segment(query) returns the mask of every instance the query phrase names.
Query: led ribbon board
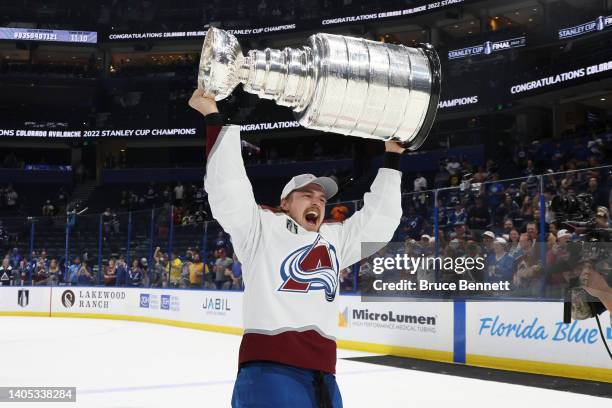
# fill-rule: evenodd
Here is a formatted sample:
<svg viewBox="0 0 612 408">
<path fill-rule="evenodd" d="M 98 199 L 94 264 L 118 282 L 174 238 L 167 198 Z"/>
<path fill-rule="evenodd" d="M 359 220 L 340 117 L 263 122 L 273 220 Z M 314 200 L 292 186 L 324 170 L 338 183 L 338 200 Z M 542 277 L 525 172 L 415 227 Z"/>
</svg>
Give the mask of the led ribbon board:
<svg viewBox="0 0 612 408">
<path fill-rule="evenodd" d="M 53 30 L 25 28 L 0 27 L 0 40 L 27 41 L 61 42 L 74 43 L 88 43 L 93 44 L 97 43 L 97 32 L 81 31 Z"/>
</svg>

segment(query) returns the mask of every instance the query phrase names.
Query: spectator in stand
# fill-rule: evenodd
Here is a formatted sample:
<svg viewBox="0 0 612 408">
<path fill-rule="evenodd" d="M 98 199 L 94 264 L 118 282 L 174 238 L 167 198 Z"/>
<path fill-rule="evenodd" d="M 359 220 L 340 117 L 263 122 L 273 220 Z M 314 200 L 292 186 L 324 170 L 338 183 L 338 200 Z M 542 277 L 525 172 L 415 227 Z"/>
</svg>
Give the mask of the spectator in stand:
<svg viewBox="0 0 612 408">
<path fill-rule="evenodd" d="M 179 288 L 190 288 L 191 284 L 190 283 L 190 267 L 193 261 L 193 254 L 187 254 L 181 265 L 181 271 L 179 281 Z"/>
<path fill-rule="evenodd" d="M 484 166 L 479 166 L 477 172 L 473 175 L 472 179 L 472 183 L 482 183 L 486 181 L 488 177 L 488 173 L 486 171 Z"/>
<path fill-rule="evenodd" d="M 537 241 L 539 237 L 538 235 L 538 231 L 537 224 L 534 222 L 528 222 L 526 226 L 526 232 L 530 241 L 531 241 L 533 247 Z"/>
<path fill-rule="evenodd" d="M 534 250 L 531 242 L 527 233 L 521 233 L 519 239 L 519 247 L 518 251 L 516 251 L 515 255 L 515 259 L 528 255 L 532 255 L 535 251 Z"/>
<path fill-rule="evenodd" d="M 156 205 L 157 198 L 157 194 L 155 190 L 155 187 L 153 183 L 150 183 L 146 193 L 145 194 L 146 205 L 150 208 L 154 208 Z"/>
<path fill-rule="evenodd" d="M 550 233 L 549 238 L 547 251 L 546 258 L 546 265 L 549 266 L 561 261 L 568 261 L 570 254 L 568 248 L 568 243 L 570 240 L 572 235 L 567 229 L 562 229 L 557 232 L 555 240 L 550 239 Z"/>
<path fill-rule="evenodd" d="M 169 272 L 168 274 L 169 259 L 167 254 L 163 254 L 160 258 L 162 268 L 158 271 L 161 273 L 162 288 L 167 288 L 169 284 Z"/>
<path fill-rule="evenodd" d="M 507 219 L 513 220 L 514 219 L 519 218 L 520 210 L 519 206 L 512 198 L 510 194 L 504 194 L 504 201 L 496 208 L 494 212 L 495 216 L 495 224 L 499 224 L 502 220 Z"/>
<path fill-rule="evenodd" d="M 467 214 L 464 207 L 461 202 L 457 200 L 454 211 L 449 215 L 448 220 L 448 226 L 460 225 L 464 225 L 467 220 Z"/>
<path fill-rule="evenodd" d="M 496 282 L 505 281 L 512 282 L 513 274 L 513 261 L 506 251 L 506 247 L 507 243 L 505 239 L 498 237 L 493 241 L 493 251 L 494 249 L 493 259 L 487 264 L 489 265 L 485 279 L 489 282 Z"/>
<path fill-rule="evenodd" d="M 46 283 L 47 275 L 47 270 L 45 264 L 45 262 L 41 259 L 43 258 L 39 258 L 36 264 L 35 268 L 33 272 L 33 284 L 36 285 L 42 285 Z"/>
<path fill-rule="evenodd" d="M 29 282 L 30 282 L 31 276 L 29 265 L 28 261 L 23 257 L 13 270 L 13 285 L 18 286 L 22 286 Z"/>
<path fill-rule="evenodd" d="M 447 215 L 449 212 L 447 208 L 443 199 L 439 197 L 437 200 L 438 215 L 438 219 L 439 225 L 446 225 L 447 223 L 448 217 Z"/>
<path fill-rule="evenodd" d="M 177 206 L 182 206 L 185 190 L 181 182 L 178 182 L 173 191 L 174 197 L 174 205 Z"/>
<path fill-rule="evenodd" d="M 203 205 L 200 205 L 196 212 L 195 211 L 194 219 L 195 223 L 200 224 L 204 223 L 208 217 L 208 213 L 204 210 Z"/>
<path fill-rule="evenodd" d="M 112 230 L 113 214 L 110 208 L 106 208 L 102 215 L 101 215 L 103 227 L 103 231 L 106 238 L 110 237 Z"/>
<path fill-rule="evenodd" d="M 167 283 L 165 270 L 166 270 L 164 263 L 164 254 L 161 252 L 160 247 L 156 247 L 155 253 L 153 255 L 154 264 L 150 270 L 149 277 L 150 275 L 150 287 L 166 287 Z"/>
<path fill-rule="evenodd" d="M 518 189 L 514 194 L 512 198 L 519 206 L 523 204 L 524 202 L 525 197 L 529 196 L 530 195 L 527 182 L 521 182 Z"/>
<path fill-rule="evenodd" d="M 169 186 L 165 186 L 161 196 L 162 198 L 162 203 L 164 204 L 168 203 L 168 204 L 172 203 L 172 193 Z"/>
<path fill-rule="evenodd" d="M 434 188 L 443 188 L 448 186 L 450 175 L 445 166 L 443 163 L 441 163 L 438 171 L 435 175 L 434 180 Z"/>
<path fill-rule="evenodd" d="M 515 228 L 513 227 L 510 231 L 508 235 L 509 235 L 509 245 L 508 254 L 514 259 L 518 258 L 517 257 L 520 252 L 520 245 L 519 243 L 520 239 L 520 235 L 519 231 Z"/>
<path fill-rule="evenodd" d="M 494 253 L 493 245 L 495 238 L 495 234 L 491 231 L 486 231 L 482 234 L 482 238 L 483 254 L 489 263 L 490 259 Z"/>
<path fill-rule="evenodd" d="M 207 194 L 203 186 L 197 186 L 195 187 L 194 198 L 194 204 L 195 208 L 203 208 L 203 207 L 205 203 Z"/>
<path fill-rule="evenodd" d="M 197 187 L 193 184 L 188 185 L 190 186 L 185 187 L 184 195 L 182 205 L 186 210 L 193 208 L 194 199 Z"/>
<path fill-rule="evenodd" d="M 55 208 L 51 202 L 50 200 L 46 200 L 46 201 L 42 208 L 42 215 L 45 216 L 53 216 L 55 213 Z"/>
<path fill-rule="evenodd" d="M 0 220 L 0 244 L 3 251 L 5 249 L 7 245 L 9 240 L 9 236 L 7 228 L 4 225 L 2 220 Z"/>
<path fill-rule="evenodd" d="M 566 163 L 566 153 L 564 149 L 562 147 L 561 143 L 557 142 L 555 144 L 551 154 L 551 165 L 553 169 L 558 170 L 565 161 Z"/>
<path fill-rule="evenodd" d="M 174 225 L 181 225 L 181 223 L 183 219 L 184 213 L 185 213 L 182 207 L 178 206 L 174 206 L 173 209 L 173 221 Z"/>
<path fill-rule="evenodd" d="M 463 249 L 465 243 L 467 239 L 471 239 L 471 232 L 467 231 L 466 226 L 466 225 L 462 223 L 459 223 L 454 225 L 454 230 L 453 235 L 454 233 L 454 239 L 457 239 L 462 246 Z"/>
<path fill-rule="evenodd" d="M 238 260 L 235 252 L 232 257 L 233 262 L 230 269 L 226 270 L 227 275 L 230 277 L 231 281 L 225 283 L 226 287 L 223 289 L 234 290 L 243 290 L 242 273 L 241 264 Z"/>
<path fill-rule="evenodd" d="M 449 160 L 446 165 L 446 170 L 449 175 L 449 182 L 450 186 L 458 186 L 460 182 L 461 165 L 456 157 L 452 156 Z"/>
<path fill-rule="evenodd" d="M 227 248 L 227 240 L 225 236 L 225 232 L 220 230 L 215 241 L 215 249 L 217 250 L 222 248 L 225 249 Z"/>
<path fill-rule="evenodd" d="M 192 288 L 203 288 L 203 277 L 205 273 L 205 269 L 208 270 L 208 265 L 205 265 L 202 261 L 199 253 L 195 252 L 192 256 L 192 261 L 189 267 L 189 283 Z"/>
<path fill-rule="evenodd" d="M 534 164 L 533 160 L 529 159 L 527 162 L 526 168 L 523 171 L 523 175 L 528 178 L 526 181 L 528 190 L 533 190 L 537 189 L 538 185 L 538 180 L 537 176 L 538 172 Z"/>
<path fill-rule="evenodd" d="M 526 295 L 534 292 L 537 288 L 536 284 L 539 279 L 539 275 L 541 268 L 541 264 L 536 252 L 532 246 L 527 233 L 520 234 L 519 243 L 519 249 L 515 254 L 513 263 L 515 272 L 513 279 L 514 286 Z"/>
<path fill-rule="evenodd" d="M 81 260 L 79 256 L 76 256 L 73 260 L 72 264 L 67 268 L 65 274 L 64 278 L 64 282 L 69 283 L 73 285 L 76 285 L 78 281 L 78 273 L 81 267 Z"/>
<path fill-rule="evenodd" d="M 418 172 L 414 181 L 414 187 L 413 192 L 418 192 L 427 190 L 427 180 L 425 177 L 424 178 L 420 172 Z"/>
<path fill-rule="evenodd" d="M 19 253 L 19 251 L 17 247 L 13 248 L 9 256 L 9 261 L 11 266 L 15 267 L 21 262 L 22 258 L 22 257 Z"/>
<path fill-rule="evenodd" d="M 115 262 L 115 273 L 116 277 L 115 284 L 116 286 L 120 286 L 122 287 L 127 285 L 128 277 L 128 266 L 122 254 Z"/>
<path fill-rule="evenodd" d="M 605 191 L 599 188 L 599 184 L 597 178 L 591 177 L 588 182 L 588 185 L 586 191 L 587 194 L 591 194 L 593 196 L 594 204 L 597 206 L 608 206 L 609 203 L 608 200 L 609 191 Z"/>
<path fill-rule="evenodd" d="M 345 221 L 349 210 L 347 206 L 343 204 L 338 204 L 333 207 L 331 211 L 331 215 L 332 219 L 336 222 L 341 222 Z"/>
<path fill-rule="evenodd" d="M 148 287 L 150 286 L 150 282 L 149 271 L 150 269 L 147 258 L 143 257 L 142 257 L 139 264 L 142 272 L 142 277 L 141 286 Z"/>
<path fill-rule="evenodd" d="M 510 235 L 511 230 L 515 228 L 513 220 L 510 218 L 505 218 L 503 222 L 503 229 L 501 230 L 499 235 Z"/>
<path fill-rule="evenodd" d="M 522 206 L 519 213 L 520 214 L 520 218 L 523 222 L 524 223 L 532 222 L 534 219 L 534 210 L 532 205 L 532 201 L 531 197 L 527 196 L 525 196 L 522 203 Z"/>
<path fill-rule="evenodd" d="M 32 272 L 35 268 L 38 260 L 38 256 L 36 251 L 34 250 L 32 250 L 30 255 L 30 259 L 28 261 L 28 265 L 31 271 L 32 269 Z"/>
<path fill-rule="evenodd" d="M 10 264 L 9 259 L 8 257 L 5 257 L 2 262 L 1 266 L 0 267 L 0 286 L 9 286 L 12 284 L 13 276 L 13 268 Z"/>
<path fill-rule="evenodd" d="M 77 273 L 77 285 L 82 286 L 86 286 L 93 285 L 94 281 L 92 272 L 88 268 L 86 263 L 82 263 Z"/>
<path fill-rule="evenodd" d="M 603 141 L 595 132 L 591 132 L 591 136 L 587 142 L 587 147 L 590 156 L 594 156 L 601 157 L 603 154 L 604 149 L 604 145 Z"/>
<path fill-rule="evenodd" d="M 183 263 L 179 257 L 177 256 L 175 252 L 171 253 L 170 261 L 166 269 L 169 274 L 170 283 L 170 287 L 180 287 L 181 282 L 181 278 Z M 190 260 L 186 259 L 186 263 Z M 156 249 L 159 250 L 159 247 Z"/>
<path fill-rule="evenodd" d="M 181 223 L 180 225 L 185 226 L 187 226 L 195 224 L 195 216 L 190 214 L 190 212 L 187 208 L 187 211 L 186 209 L 182 218 Z"/>
<path fill-rule="evenodd" d="M 339 273 L 340 292 L 349 292 L 353 291 L 354 281 L 352 270 L 352 268 L 345 268 Z"/>
<path fill-rule="evenodd" d="M 43 249 L 40 254 L 39 258 L 43 263 L 45 267 L 45 269 L 48 268 L 49 262 L 50 262 L 48 258 L 47 251 L 44 249 Z"/>
<path fill-rule="evenodd" d="M 132 267 L 128 270 L 129 282 L 129 286 L 138 287 L 143 286 L 144 272 L 143 268 L 141 267 L 138 259 L 134 259 L 132 263 Z"/>
<path fill-rule="evenodd" d="M 398 240 L 405 240 L 406 237 L 414 238 L 415 240 L 420 239 L 422 233 L 423 225 L 423 218 L 417 214 L 415 209 L 412 205 L 408 205 L 407 215 L 403 216 L 402 217 L 398 231 Z"/>
<path fill-rule="evenodd" d="M 490 215 L 488 209 L 484 206 L 484 202 L 482 197 L 478 197 L 475 202 L 475 206 L 469 212 L 467 218 L 467 224 L 470 229 L 478 231 L 486 229 L 490 222 Z"/>
<path fill-rule="evenodd" d="M 117 271 L 116 262 L 115 258 L 110 258 L 104 272 L 104 282 L 105 286 L 114 286 L 119 283 L 120 287 L 124 282 L 117 282 Z"/>
<path fill-rule="evenodd" d="M 47 271 L 46 285 L 57 285 L 60 281 L 62 274 L 57 260 L 53 258 L 49 261 L 49 265 Z"/>
<path fill-rule="evenodd" d="M 491 181 L 486 184 L 486 191 L 489 208 L 494 209 L 498 207 L 502 201 L 505 191 L 504 185 L 499 182 L 499 174 L 495 173 L 491 175 Z"/>
<path fill-rule="evenodd" d="M 220 248 L 222 249 L 217 250 L 217 258 L 215 261 L 214 269 L 215 275 L 215 283 L 217 289 L 221 289 L 226 281 L 229 280 L 227 275 L 225 273 L 226 269 L 230 269 L 232 264 L 232 259 L 228 257 L 224 248 Z"/>
</svg>

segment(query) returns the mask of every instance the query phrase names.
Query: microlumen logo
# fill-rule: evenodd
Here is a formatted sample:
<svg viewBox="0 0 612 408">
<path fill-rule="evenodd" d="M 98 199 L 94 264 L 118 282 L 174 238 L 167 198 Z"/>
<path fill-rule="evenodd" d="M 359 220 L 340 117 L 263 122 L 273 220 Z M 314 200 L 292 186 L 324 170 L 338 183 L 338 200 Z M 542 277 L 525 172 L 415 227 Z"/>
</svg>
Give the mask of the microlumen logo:
<svg viewBox="0 0 612 408">
<path fill-rule="evenodd" d="M 356 325 L 356 322 L 372 322 L 393 323 L 426 326 L 436 326 L 436 317 L 434 316 L 413 315 L 405 314 L 397 314 L 390 310 L 382 313 L 370 312 L 369 309 L 354 309 L 350 310 L 347 306 L 342 312 L 339 312 L 339 318 L 338 323 L 339 327 L 349 327 L 353 321 Z"/>
</svg>

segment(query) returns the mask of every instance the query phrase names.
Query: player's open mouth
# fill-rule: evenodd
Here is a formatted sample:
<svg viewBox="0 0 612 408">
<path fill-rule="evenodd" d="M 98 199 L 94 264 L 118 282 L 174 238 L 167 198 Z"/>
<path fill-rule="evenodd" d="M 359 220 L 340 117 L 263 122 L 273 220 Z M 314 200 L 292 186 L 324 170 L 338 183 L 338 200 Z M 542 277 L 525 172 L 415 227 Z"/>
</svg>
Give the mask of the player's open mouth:
<svg viewBox="0 0 612 408">
<path fill-rule="evenodd" d="M 319 217 L 319 213 L 318 212 L 313 210 L 310 210 L 306 212 L 305 217 L 304 217 L 307 224 L 308 225 L 312 226 L 316 226 Z"/>
</svg>

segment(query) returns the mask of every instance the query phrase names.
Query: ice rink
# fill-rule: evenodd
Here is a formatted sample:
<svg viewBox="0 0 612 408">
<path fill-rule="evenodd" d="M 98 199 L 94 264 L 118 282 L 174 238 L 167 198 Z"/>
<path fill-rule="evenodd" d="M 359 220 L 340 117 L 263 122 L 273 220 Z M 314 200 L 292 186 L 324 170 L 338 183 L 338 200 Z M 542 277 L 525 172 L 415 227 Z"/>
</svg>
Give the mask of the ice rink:
<svg viewBox="0 0 612 408">
<path fill-rule="evenodd" d="M 52 407 L 114 408 L 229 407 L 237 366 L 237 356 L 240 340 L 239 336 L 220 334 L 146 323 L 90 319 L 17 317 L 0 317 L 0 348 L 2 352 L 0 367 L 0 385 L 5 386 L 77 386 L 77 403 L 53 403 Z M 609 399 L 524 386 L 395 368 L 346 360 L 342 358 L 370 355 L 366 353 L 338 350 L 337 376 L 345 407 L 432 407 L 442 406 L 486 408 L 546 406 L 563 407 L 587 406 L 591 408 L 612 406 Z M 14 406 L 18 408 L 50 406 L 43 403 L 0 403 L 0 408 Z"/>
</svg>

